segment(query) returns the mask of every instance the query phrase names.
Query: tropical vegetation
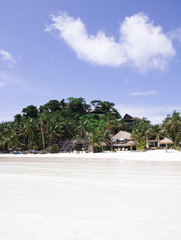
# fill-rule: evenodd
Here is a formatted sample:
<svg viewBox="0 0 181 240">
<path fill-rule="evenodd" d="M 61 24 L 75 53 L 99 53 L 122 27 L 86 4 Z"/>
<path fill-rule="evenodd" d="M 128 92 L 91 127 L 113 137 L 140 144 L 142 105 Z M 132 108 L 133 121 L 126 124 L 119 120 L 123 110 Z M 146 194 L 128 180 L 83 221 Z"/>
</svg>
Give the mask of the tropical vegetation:
<svg viewBox="0 0 181 240">
<path fill-rule="evenodd" d="M 132 134 L 132 139 L 137 143 L 137 149 L 149 148 L 148 138 L 156 138 L 159 146 L 160 137 L 161 138 L 168 136 L 174 143 L 175 148 L 179 148 L 181 141 L 181 114 L 175 111 L 172 115 L 168 115 L 161 125 L 152 125 L 150 121 L 145 118 L 135 120 L 133 124 L 127 124 L 116 109 L 114 103 L 106 101 L 94 100 L 87 104 L 84 98 L 75 98 L 71 97 L 66 100 L 62 99 L 61 101 L 55 100 L 51 100 L 38 108 L 33 105 L 28 106 L 22 109 L 22 112 L 14 116 L 14 120 L 12 121 L 0 123 L 0 152 L 6 152 L 18 150 L 27 151 L 33 150 L 40 151 L 49 148 L 50 152 L 55 152 L 57 147 L 52 145 L 55 143 L 60 141 L 64 141 L 72 139 L 88 139 L 96 152 L 105 149 L 113 150 L 112 146 L 111 137 L 121 130 L 127 131 Z M 95 109 L 99 109 L 100 114 L 96 113 L 96 111 L 90 111 L 95 108 Z"/>
</svg>

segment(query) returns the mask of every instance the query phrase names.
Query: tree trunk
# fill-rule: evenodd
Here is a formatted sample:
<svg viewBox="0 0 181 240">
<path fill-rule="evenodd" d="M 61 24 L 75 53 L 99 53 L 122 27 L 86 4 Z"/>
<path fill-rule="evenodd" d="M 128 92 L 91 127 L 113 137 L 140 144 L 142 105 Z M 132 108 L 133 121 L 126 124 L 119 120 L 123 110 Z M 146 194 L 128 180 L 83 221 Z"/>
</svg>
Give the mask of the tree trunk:
<svg viewBox="0 0 181 240">
<path fill-rule="evenodd" d="M 45 142 L 44 137 L 44 133 L 42 125 L 42 121 L 40 120 L 41 133 L 42 141 L 43 149 L 45 149 Z"/>
<path fill-rule="evenodd" d="M 111 137 L 110 128 L 109 130 L 109 135 L 110 143 L 111 151 L 113 151 L 113 146 Z"/>
<path fill-rule="evenodd" d="M 160 145 L 160 140 L 158 136 L 157 141 L 157 146 L 159 149 Z"/>
<path fill-rule="evenodd" d="M 149 148 L 148 139 L 147 137 L 146 140 L 146 148 Z"/>
<path fill-rule="evenodd" d="M 28 149 L 29 151 L 31 147 L 29 135 L 28 137 Z"/>
</svg>

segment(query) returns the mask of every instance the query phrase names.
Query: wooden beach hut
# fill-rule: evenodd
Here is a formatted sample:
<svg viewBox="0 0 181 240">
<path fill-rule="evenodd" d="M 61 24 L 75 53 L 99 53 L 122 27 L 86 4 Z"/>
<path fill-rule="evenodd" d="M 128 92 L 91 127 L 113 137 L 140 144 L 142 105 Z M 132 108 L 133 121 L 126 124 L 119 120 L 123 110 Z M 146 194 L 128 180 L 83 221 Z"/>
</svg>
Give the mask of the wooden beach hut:
<svg viewBox="0 0 181 240">
<path fill-rule="evenodd" d="M 112 146 L 116 148 L 116 147 L 121 149 L 122 150 L 123 148 L 127 148 L 128 147 L 127 144 L 131 139 L 131 134 L 125 131 L 121 131 L 119 132 L 111 138 L 112 144 Z"/>
<path fill-rule="evenodd" d="M 133 117 L 126 113 L 123 118 L 123 119 L 125 123 L 129 123 L 133 124 L 136 119 L 139 119 L 137 117 Z"/>
</svg>

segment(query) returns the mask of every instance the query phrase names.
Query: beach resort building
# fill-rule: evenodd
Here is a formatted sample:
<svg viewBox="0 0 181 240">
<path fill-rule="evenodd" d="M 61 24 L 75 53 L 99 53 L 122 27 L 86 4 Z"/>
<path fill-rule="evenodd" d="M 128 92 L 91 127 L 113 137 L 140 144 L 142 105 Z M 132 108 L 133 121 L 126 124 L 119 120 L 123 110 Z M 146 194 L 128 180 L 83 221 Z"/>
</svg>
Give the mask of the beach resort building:
<svg viewBox="0 0 181 240">
<path fill-rule="evenodd" d="M 125 131 L 119 131 L 118 133 L 111 138 L 112 144 L 113 147 L 116 148 L 120 148 L 118 149 L 123 150 L 128 149 L 128 145 L 127 145 L 130 140 L 131 142 L 131 134 Z"/>
<path fill-rule="evenodd" d="M 126 115 L 123 117 L 124 122 L 127 123 L 133 124 L 134 122 L 137 118 L 138 117 L 133 117 L 128 114 L 124 114 Z"/>
</svg>

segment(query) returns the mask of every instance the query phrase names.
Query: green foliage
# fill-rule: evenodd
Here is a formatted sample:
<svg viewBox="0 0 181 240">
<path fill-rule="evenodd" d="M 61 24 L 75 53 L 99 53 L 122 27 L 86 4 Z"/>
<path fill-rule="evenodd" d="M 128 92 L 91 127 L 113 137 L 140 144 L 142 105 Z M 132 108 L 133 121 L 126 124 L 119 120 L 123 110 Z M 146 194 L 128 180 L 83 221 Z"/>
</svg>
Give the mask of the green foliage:
<svg viewBox="0 0 181 240">
<path fill-rule="evenodd" d="M 88 110 L 89 109 L 89 105 L 87 105 L 84 99 L 80 97 L 81 98 L 76 98 L 70 97 L 66 100 L 68 100 L 68 105 L 72 112 L 81 114 L 85 114 Z"/>
<path fill-rule="evenodd" d="M 175 111 L 174 111 L 172 115 L 168 115 L 165 120 L 164 119 L 163 125 L 167 132 L 167 134 L 174 142 L 175 146 L 179 146 L 179 145 L 181 142 L 181 138 L 180 134 L 181 130 L 181 117 L 180 113 L 179 113 Z"/>
<path fill-rule="evenodd" d="M 66 102 L 63 98 L 60 102 L 57 100 L 51 100 L 37 109 L 37 107 L 32 105 L 28 106 L 22 110 L 22 115 L 20 114 L 15 115 L 13 122 L 1 123 L 0 126 L 0 151 L 7 151 L 10 149 L 37 150 L 46 149 L 51 143 L 69 139 L 77 138 L 78 139 L 88 137 L 92 139 L 93 145 L 95 151 L 100 151 L 107 146 L 110 147 L 110 139 L 112 135 L 114 135 L 119 128 L 118 117 L 116 114 L 116 110 L 113 103 L 99 101 L 99 105 L 103 108 L 104 114 L 100 115 L 96 114 L 88 114 L 90 107 L 83 98 L 74 98 L 70 97 Z"/>
<path fill-rule="evenodd" d="M 39 149 L 39 146 L 35 145 L 34 147 L 33 145 L 33 150 L 36 151 L 40 150 Z"/>
<path fill-rule="evenodd" d="M 35 118 L 38 116 L 38 110 L 36 106 L 32 105 L 29 105 L 31 106 L 27 106 L 26 108 L 23 108 L 22 112 L 26 117 Z"/>
<path fill-rule="evenodd" d="M 142 146 L 144 142 L 145 144 L 146 142 L 146 146 L 148 149 L 148 139 L 151 134 L 151 125 L 150 121 L 145 118 L 141 118 L 143 119 L 138 119 L 136 120 L 134 125 L 133 127 L 132 134 L 132 138 L 137 144 L 137 146 Z"/>
<path fill-rule="evenodd" d="M 60 104 L 58 100 L 50 100 L 48 103 L 43 106 L 43 110 L 45 111 L 54 112 L 60 110 Z"/>
<path fill-rule="evenodd" d="M 101 152 L 104 148 L 105 147 L 109 145 L 109 136 L 107 136 L 107 132 L 102 131 L 99 129 L 95 129 L 89 136 L 89 140 L 93 147 L 93 152 Z"/>
<path fill-rule="evenodd" d="M 138 151 L 142 150 L 146 148 L 146 142 L 145 141 L 141 141 L 137 144 L 136 148 Z"/>
<path fill-rule="evenodd" d="M 19 122 L 21 121 L 21 116 L 22 118 L 21 114 L 16 114 L 14 117 L 14 121 Z"/>
<path fill-rule="evenodd" d="M 59 151 L 59 147 L 56 145 L 52 145 L 52 147 L 51 145 L 49 149 L 50 153 L 58 153 Z"/>
<path fill-rule="evenodd" d="M 26 150 L 39 150 L 46 149 L 49 145 L 62 140 L 73 139 L 89 138 L 95 152 L 101 151 L 104 149 L 111 149 L 112 151 L 111 137 L 121 130 L 132 132 L 132 140 L 136 142 L 138 150 L 143 149 L 148 147 L 148 140 L 151 136 L 158 140 L 162 137 L 168 136 L 170 138 L 174 141 L 175 148 L 178 149 L 181 141 L 181 118 L 180 113 L 175 112 L 171 115 L 168 115 L 164 121 L 162 126 L 158 125 L 151 126 L 150 121 L 144 118 L 136 120 L 132 125 L 128 126 L 114 107 L 114 103 L 105 101 L 95 100 L 91 101 L 91 105 L 100 109 L 103 114 L 88 114 L 91 106 L 82 98 L 74 98 L 70 97 L 66 102 L 63 98 L 60 102 L 57 100 L 51 100 L 47 103 L 39 107 L 39 111 L 36 106 L 32 105 L 28 106 L 22 110 L 22 114 L 18 114 L 14 116 L 14 121 L 10 122 L 5 122 L 0 124 L 0 152 L 7 152 L 17 149 Z M 50 151 L 55 152 L 57 151 L 57 146 L 53 145 Z"/>
<path fill-rule="evenodd" d="M 114 118 L 118 119 L 122 118 L 121 117 L 118 111 L 114 108 L 115 104 L 111 102 L 98 100 L 93 100 L 92 102 L 91 100 L 91 105 L 95 107 L 98 107 L 105 115 L 111 113 L 114 115 Z"/>
<path fill-rule="evenodd" d="M 180 151 L 181 149 L 179 146 L 177 146 L 173 145 L 172 148 L 178 151 Z"/>
<path fill-rule="evenodd" d="M 65 101 L 65 99 L 62 99 L 60 102 L 60 106 L 63 107 L 65 107 L 67 105 Z"/>
<path fill-rule="evenodd" d="M 160 147 L 159 141 L 160 143 L 160 137 L 164 138 L 165 136 L 165 130 L 162 125 L 157 125 L 159 124 L 151 126 L 150 132 L 151 136 L 156 138 L 158 145 L 157 143 L 157 147 Z"/>
</svg>

